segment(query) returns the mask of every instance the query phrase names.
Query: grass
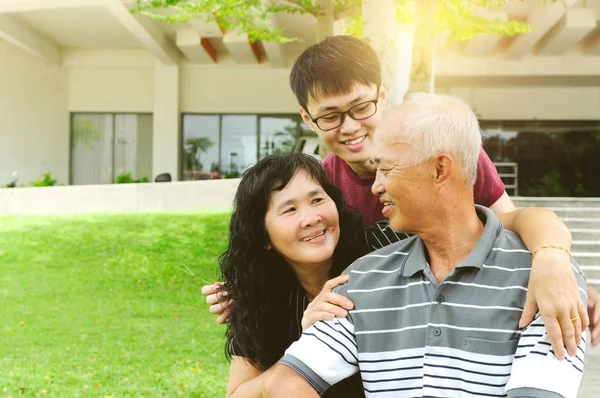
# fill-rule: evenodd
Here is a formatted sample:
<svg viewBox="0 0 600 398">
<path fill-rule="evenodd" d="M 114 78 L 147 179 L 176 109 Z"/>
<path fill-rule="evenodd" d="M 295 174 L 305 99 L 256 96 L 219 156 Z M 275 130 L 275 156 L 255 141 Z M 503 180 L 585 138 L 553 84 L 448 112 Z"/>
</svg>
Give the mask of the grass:
<svg viewBox="0 0 600 398">
<path fill-rule="evenodd" d="M 0 217 L 0 397 L 35 396 L 64 397 L 215 397 L 224 395 L 229 365 L 223 355 L 224 327 L 216 324 L 214 316 L 209 313 L 199 287 L 218 278 L 217 256 L 225 249 L 229 214 L 144 214 L 55 217 Z M 180 270 L 186 266 L 195 274 L 196 279 Z"/>
</svg>

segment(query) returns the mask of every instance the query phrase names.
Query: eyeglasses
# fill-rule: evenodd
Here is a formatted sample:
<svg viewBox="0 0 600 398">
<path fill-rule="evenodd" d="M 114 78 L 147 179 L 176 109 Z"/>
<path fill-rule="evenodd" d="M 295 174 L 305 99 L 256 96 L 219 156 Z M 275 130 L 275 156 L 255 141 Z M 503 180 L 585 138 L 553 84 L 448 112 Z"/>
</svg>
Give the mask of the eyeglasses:
<svg viewBox="0 0 600 398">
<path fill-rule="evenodd" d="M 332 130 L 342 125 L 345 119 L 346 114 L 355 120 L 362 120 L 373 116 L 377 111 L 377 107 L 379 90 L 377 90 L 377 97 L 376 99 L 360 103 L 355 105 L 345 112 L 334 112 L 326 114 L 317 118 L 313 118 L 307 111 L 308 116 L 311 118 L 312 122 L 318 126 L 320 130 L 325 131 Z"/>
</svg>

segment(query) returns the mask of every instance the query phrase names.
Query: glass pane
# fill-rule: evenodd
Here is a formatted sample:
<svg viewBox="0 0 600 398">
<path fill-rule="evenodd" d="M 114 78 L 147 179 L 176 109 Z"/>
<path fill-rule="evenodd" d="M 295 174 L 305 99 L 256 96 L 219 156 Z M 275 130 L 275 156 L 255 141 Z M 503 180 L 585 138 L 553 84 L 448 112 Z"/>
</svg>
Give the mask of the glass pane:
<svg viewBox="0 0 600 398">
<path fill-rule="evenodd" d="M 149 181 L 152 177 L 152 115 L 119 114 L 115 116 L 115 179 L 124 174 L 129 174 L 132 179 L 140 179 L 145 178 Z"/>
<path fill-rule="evenodd" d="M 183 120 L 183 141 L 182 162 L 183 180 L 195 180 L 216 178 L 220 178 L 221 170 L 219 156 L 219 115 L 184 115 Z"/>
<path fill-rule="evenodd" d="M 481 122 L 484 147 L 494 162 L 513 162 L 518 165 L 517 182 L 519 196 L 600 196 L 600 181 L 597 177 L 597 155 L 600 151 L 600 122 L 579 121 L 559 122 L 530 121 L 518 122 L 505 121 L 501 122 Z M 514 183 L 514 179 L 508 183 Z"/>
<path fill-rule="evenodd" d="M 292 152 L 297 139 L 301 132 L 299 125 L 299 117 L 292 116 L 288 117 L 260 117 L 260 157 L 261 159 L 269 155 L 278 155 Z"/>
<path fill-rule="evenodd" d="M 222 136 L 221 165 L 227 177 L 237 177 L 243 173 L 246 169 L 257 161 L 257 116 L 253 115 L 224 115 L 222 118 Z"/>
<path fill-rule="evenodd" d="M 111 183 L 113 174 L 113 115 L 107 114 L 73 114 L 72 121 L 72 127 L 71 183 L 75 185 Z"/>
<path fill-rule="evenodd" d="M 135 175 L 137 179 L 145 178 L 149 181 L 152 181 L 153 173 L 152 165 L 153 159 L 153 114 L 142 114 L 137 116 L 138 123 L 137 150 L 137 166 Z"/>
</svg>

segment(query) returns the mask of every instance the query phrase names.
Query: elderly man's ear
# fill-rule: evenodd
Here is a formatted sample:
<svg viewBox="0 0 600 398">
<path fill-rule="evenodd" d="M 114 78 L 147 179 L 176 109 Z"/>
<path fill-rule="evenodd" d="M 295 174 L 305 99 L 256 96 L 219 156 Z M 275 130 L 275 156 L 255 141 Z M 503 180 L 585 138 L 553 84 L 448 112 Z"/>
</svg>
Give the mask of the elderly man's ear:
<svg viewBox="0 0 600 398">
<path fill-rule="evenodd" d="M 455 167 L 455 163 L 452 157 L 448 154 L 443 153 L 434 157 L 433 161 L 434 163 L 434 180 L 436 185 L 438 189 L 442 188 L 448 181 L 450 177 L 451 177 Z"/>
</svg>

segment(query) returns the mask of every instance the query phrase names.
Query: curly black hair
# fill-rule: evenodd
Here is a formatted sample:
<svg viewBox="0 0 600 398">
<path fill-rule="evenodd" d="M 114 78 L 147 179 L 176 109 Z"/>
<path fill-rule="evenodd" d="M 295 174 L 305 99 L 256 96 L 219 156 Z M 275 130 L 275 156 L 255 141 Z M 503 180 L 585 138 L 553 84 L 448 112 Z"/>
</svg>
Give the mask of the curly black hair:
<svg viewBox="0 0 600 398">
<path fill-rule="evenodd" d="M 232 355 L 244 357 L 257 369 L 266 370 L 278 361 L 289 346 L 299 336 L 290 336 L 290 314 L 289 298 L 299 282 L 291 268 L 275 250 L 267 250 L 268 237 L 265 225 L 265 217 L 272 192 L 284 189 L 299 170 L 303 170 L 317 182 L 334 202 L 339 213 L 340 237 L 334 253 L 330 276 L 337 276 L 353 261 L 365 252 L 360 238 L 361 218 L 357 212 L 348 207 L 340 190 L 329 182 L 324 170 L 317 160 L 305 154 L 296 153 L 280 156 L 268 156 L 246 171 L 240 183 L 234 199 L 234 210 L 230 223 L 229 247 L 219 258 L 224 287 L 233 303 L 227 331 L 226 356 L 230 359 Z"/>
</svg>

